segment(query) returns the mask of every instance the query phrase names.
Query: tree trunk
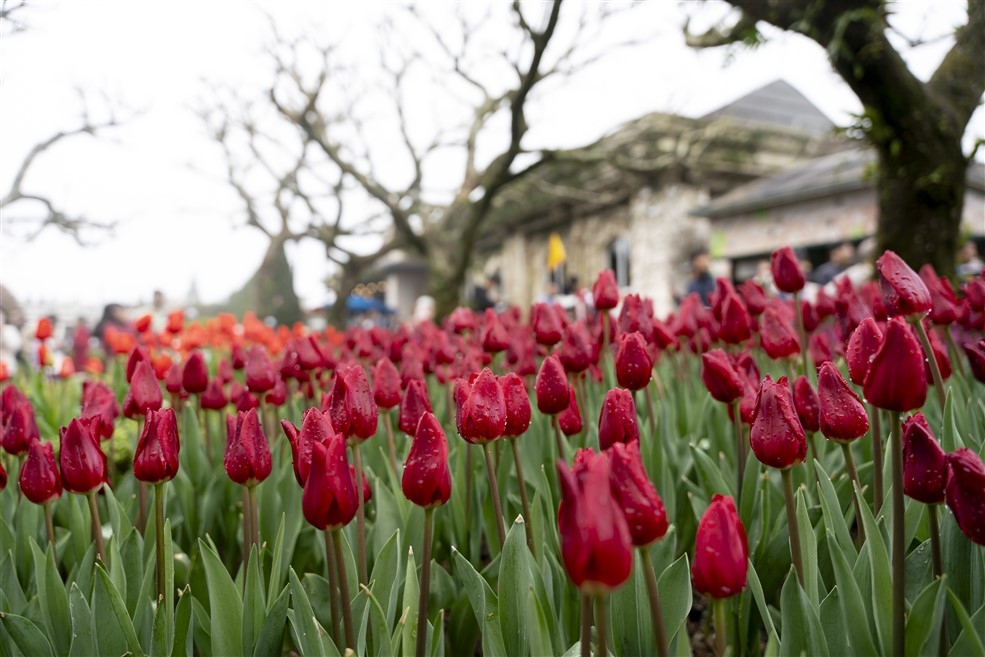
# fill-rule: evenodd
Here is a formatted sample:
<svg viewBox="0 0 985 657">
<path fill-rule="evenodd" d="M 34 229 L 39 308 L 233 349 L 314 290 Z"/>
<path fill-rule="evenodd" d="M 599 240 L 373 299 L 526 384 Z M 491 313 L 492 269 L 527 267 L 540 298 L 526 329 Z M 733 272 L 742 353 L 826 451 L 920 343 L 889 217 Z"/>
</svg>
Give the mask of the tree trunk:
<svg viewBox="0 0 985 657">
<path fill-rule="evenodd" d="M 259 318 L 273 317 L 280 324 L 290 325 L 303 319 L 300 307 L 300 303 L 293 286 L 293 273 L 286 255 L 285 247 L 288 240 L 283 236 L 275 236 L 271 240 L 263 259 L 257 271 L 243 287 L 230 298 L 230 308 L 238 314 L 248 311 L 254 311 Z"/>
<path fill-rule="evenodd" d="M 363 262 L 351 261 L 342 266 L 338 281 L 336 302 L 329 313 L 328 320 L 331 325 L 340 329 L 345 329 L 348 318 L 348 299 L 358 283 L 364 269 Z"/>
</svg>

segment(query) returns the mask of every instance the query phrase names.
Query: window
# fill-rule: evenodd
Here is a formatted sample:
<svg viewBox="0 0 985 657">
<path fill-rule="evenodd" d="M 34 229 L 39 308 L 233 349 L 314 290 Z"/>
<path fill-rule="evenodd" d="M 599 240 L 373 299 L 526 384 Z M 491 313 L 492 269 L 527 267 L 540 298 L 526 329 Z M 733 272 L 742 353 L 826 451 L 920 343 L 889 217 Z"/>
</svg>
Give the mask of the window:
<svg viewBox="0 0 985 657">
<path fill-rule="evenodd" d="M 613 270 L 617 284 L 621 287 L 628 287 L 630 284 L 630 242 L 624 237 L 619 237 L 612 241 L 608 248 L 608 267 Z"/>
</svg>

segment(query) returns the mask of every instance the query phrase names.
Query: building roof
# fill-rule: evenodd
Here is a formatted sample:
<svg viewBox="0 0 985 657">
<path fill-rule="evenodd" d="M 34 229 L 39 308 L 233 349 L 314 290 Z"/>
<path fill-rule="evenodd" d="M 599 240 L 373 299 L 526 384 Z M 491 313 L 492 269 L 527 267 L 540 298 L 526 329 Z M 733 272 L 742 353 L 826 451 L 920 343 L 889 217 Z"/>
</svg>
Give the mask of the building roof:
<svg viewBox="0 0 985 657">
<path fill-rule="evenodd" d="M 727 117 L 746 124 L 757 125 L 781 126 L 795 129 L 814 135 L 820 135 L 831 133 L 835 127 L 829 118 L 809 101 L 805 96 L 783 79 L 771 82 L 708 114 L 704 118 L 711 119 Z"/>
<path fill-rule="evenodd" d="M 817 158 L 745 184 L 707 204 L 694 210 L 691 214 L 713 218 L 741 214 L 842 193 L 872 188 L 875 183 L 876 154 L 869 148 L 855 148 Z M 967 183 L 970 188 L 985 192 L 985 165 L 977 162 L 968 168 Z"/>
</svg>

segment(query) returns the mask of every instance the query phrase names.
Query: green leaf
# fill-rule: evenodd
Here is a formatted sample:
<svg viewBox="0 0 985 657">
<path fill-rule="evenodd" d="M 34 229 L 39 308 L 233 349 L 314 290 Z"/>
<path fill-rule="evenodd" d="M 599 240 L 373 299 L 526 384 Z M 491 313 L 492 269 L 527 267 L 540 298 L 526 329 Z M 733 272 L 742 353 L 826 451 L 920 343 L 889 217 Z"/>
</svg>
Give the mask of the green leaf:
<svg viewBox="0 0 985 657">
<path fill-rule="evenodd" d="M 482 634 L 482 652 L 485 657 L 504 657 L 508 654 L 504 645 L 501 628 L 498 617 L 498 598 L 489 585 L 462 554 L 452 546 L 452 555 L 455 566 L 455 573 L 464 587 Z"/>
<path fill-rule="evenodd" d="M 415 560 L 412 548 L 408 550 L 402 606 L 405 623 L 401 632 L 401 655 L 414 654 L 416 646 L 416 633 L 420 591 Z"/>
<path fill-rule="evenodd" d="M 170 646 L 168 645 L 170 640 L 167 629 L 167 607 L 163 604 L 159 604 L 156 610 L 153 622 L 152 632 L 151 649 L 150 653 L 151 657 L 167 657 L 170 652 Z"/>
<path fill-rule="evenodd" d="M 856 655 L 875 655 L 876 651 L 869 629 L 869 623 L 864 621 L 867 616 L 868 612 L 859 587 L 853 576 L 852 570 L 843 549 L 835 539 L 828 542 L 830 548 L 829 552 L 834 570 L 836 585 L 839 591 L 839 600 L 841 608 L 842 618 L 849 643 Z M 829 527 L 827 531 L 829 536 L 835 532 Z"/>
<path fill-rule="evenodd" d="M 892 577 L 890 571 L 890 560 L 882 534 L 878 528 L 869 508 L 860 491 L 856 486 L 855 493 L 858 498 L 864 527 L 871 571 L 872 605 L 881 654 L 892 654 Z"/>
<path fill-rule="evenodd" d="M 444 653 L 444 611 L 439 609 L 437 616 L 437 623 L 433 626 L 428 621 L 428 630 L 431 637 L 431 641 L 429 653 L 430 657 L 443 657 Z"/>
<path fill-rule="evenodd" d="M 93 617 L 101 620 L 96 625 L 99 642 L 99 653 L 105 654 L 102 637 L 99 632 L 100 628 L 112 625 L 116 627 L 116 631 L 121 635 L 127 649 L 133 654 L 139 657 L 144 655 L 121 595 L 114 585 L 106 570 L 97 564 L 95 569 L 97 575 L 94 590 L 94 601 L 102 601 L 99 605 L 93 604 Z M 106 621 L 110 618 L 109 613 L 116 623 Z M 110 609 L 103 609 L 107 604 Z"/>
<path fill-rule="evenodd" d="M 54 656 L 53 649 L 44 634 L 32 621 L 22 616 L 11 614 L 0 614 L 0 626 L 9 633 L 15 644 L 24 655 L 31 657 L 39 657 Z"/>
<path fill-rule="evenodd" d="M 294 611 L 293 618 L 294 627 L 298 640 L 297 648 L 304 657 L 316 657 L 327 653 L 331 655 L 338 655 L 339 651 L 329 636 L 327 641 L 323 641 L 322 636 L 325 632 L 321 629 L 314 616 L 310 601 L 301 584 L 293 568 L 288 568 L 289 579 Z"/>
<path fill-rule="evenodd" d="M 945 593 L 944 578 L 933 580 L 921 593 L 912 606 L 906 623 L 905 634 L 906 657 L 918 657 L 925 654 L 932 654 L 938 645 L 943 618 Z M 926 645 L 929 649 L 925 650 Z"/>
<path fill-rule="evenodd" d="M 803 563 L 806 592 L 816 614 L 820 604 L 819 577 L 817 547 L 817 538 L 807 512 L 804 489 L 799 487 L 796 493 L 796 514 L 800 533 L 801 551 Z"/>
<path fill-rule="evenodd" d="M 853 563 L 857 555 L 850 533 L 839 503 L 838 498 L 829 476 L 821 465 L 820 459 L 816 459 L 814 464 L 818 477 L 818 485 L 820 493 L 820 501 L 825 525 L 832 533 L 837 544 Z"/>
<path fill-rule="evenodd" d="M 955 420 L 954 403 L 954 389 L 947 390 L 945 406 L 943 414 L 943 430 L 941 434 L 941 446 L 944 451 L 949 453 L 965 446 L 962 440 Z"/>
<path fill-rule="evenodd" d="M 519 517 L 509 530 L 500 561 L 498 596 L 498 604 L 501 628 L 507 650 L 510 655 L 525 655 L 529 647 L 528 630 L 527 626 L 528 612 L 526 603 L 532 584 L 526 554 L 528 550 L 526 546 L 523 520 Z"/>
<path fill-rule="evenodd" d="M 174 617 L 174 634 L 171 652 L 172 657 L 186 657 L 191 654 L 191 647 L 188 643 L 189 634 L 188 632 L 191 622 L 192 603 L 193 599 L 190 593 L 190 588 L 186 586 L 184 590 L 180 592 L 179 600 L 177 606 Z"/>
<path fill-rule="evenodd" d="M 818 617 L 814 612 L 804 591 L 800 586 L 795 574 L 791 570 L 781 592 L 781 615 L 782 631 L 780 647 L 780 656 L 796 656 L 805 653 L 814 657 L 820 657 L 828 654 L 827 648 Z"/>
<path fill-rule="evenodd" d="M 690 567 L 686 552 L 666 569 L 658 578 L 658 589 L 660 593 L 660 602 L 667 634 L 669 640 L 682 628 L 692 605 L 692 592 L 690 576 Z"/>
<path fill-rule="evenodd" d="M 97 654 L 92 632 L 92 617 L 90 609 L 85 597 L 77 585 L 72 583 L 69 596 L 70 600 L 71 628 L 72 640 L 69 653 L 71 657 L 88 657 Z"/>
<path fill-rule="evenodd" d="M 252 654 L 266 613 L 266 606 L 260 570 L 260 555 L 257 546 L 252 546 L 246 577 L 246 581 L 244 593 L 244 610 L 242 624 L 242 633 L 243 649 L 245 654 Z"/>
<path fill-rule="evenodd" d="M 50 544 L 46 544 L 47 549 L 43 553 L 32 536 L 29 541 L 34 561 L 38 595 L 45 621 L 47 635 L 54 643 L 53 648 L 61 655 L 68 653 L 71 645 L 71 638 L 66 630 L 70 627 L 69 603 L 67 593 L 58 571 Z"/>
<path fill-rule="evenodd" d="M 840 590 L 835 586 L 820 604 L 819 613 L 821 630 L 828 644 L 829 653 L 836 656 L 855 654 L 849 648 L 840 610 Z"/>
<path fill-rule="evenodd" d="M 777 637 L 777 632 L 773 620 L 766 603 L 761 583 L 751 559 L 747 561 L 748 568 L 747 571 L 747 584 L 752 592 L 758 608 L 761 617 L 770 636 Z"/>
<path fill-rule="evenodd" d="M 956 657 L 985 657 L 985 646 L 976 629 L 974 622 L 970 619 L 966 610 L 954 592 L 948 589 L 947 594 L 953 610 L 957 617 L 959 622 L 962 627 L 962 631 L 953 645 L 950 654 Z M 982 614 L 982 610 L 975 614 L 976 618 Z"/>
<path fill-rule="evenodd" d="M 174 547 L 172 537 L 170 518 L 166 518 L 164 524 L 164 541 L 165 545 L 164 558 L 164 583 L 165 587 L 164 602 L 166 613 L 165 619 L 166 623 L 166 631 L 169 641 L 173 641 L 175 623 L 174 604 L 175 587 L 174 574 Z M 157 486 L 157 491 L 163 491 L 164 483 Z M 173 650 L 169 645 L 169 651 Z"/>
<path fill-rule="evenodd" d="M 276 592 L 283 586 L 281 573 L 282 565 L 285 561 L 283 552 L 284 548 L 286 515 L 282 512 L 272 551 L 272 562 L 266 599 L 271 602 L 275 599 Z"/>
<path fill-rule="evenodd" d="M 383 546 L 376 558 L 370 580 L 370 588 L 374 596 L 380 603 L 387 619 L 394 619 L 395 615 L 400 583 L 398 575 L 400 568 L 400 530 L 395 530 Z M 387 627 L 389 635 L 393 628 Z"/>
<path fill-rule="evenodd" d="M 243 654 L 242 628 L 243 605 L 238 589 L 213 548 L 200 538 L 198 542 L 207 581 L 210 607 L 210 628 L 212 653 L 217 656 Z M 186 412 L 186 417 L 195 414 Z"/>
<path fill-rule="evenodd" d="M 713 494 L 718 493 L 724 495 L 733 495 L 734 491 L 729 484 L 727 484 L 721 473 L 720 469 L 704 451 L 700 449 L 697 445 L 692 444 L 689 446 L 697 470 L 700 476 L 707 499 L 711 498 Z"/>
<path fill-rule="evenodd" d="M 629 580 L 609 595 L 611 624 L 611 638 L 616 656 L 643 654 L 653 643 L 653 633 L 650 621 L 643 563 L 643 551 L 637 551 L 638 558 L 634 559 L 632 574 Z M 502 596 L 499 603 L 502 610 Z M 547 653 L 531 653 L 535 654 L 549 654 Z"/>
<path fill-rule="evenodd" d="M 555 654 L 551 639 L 550 621 L 549 619 L 550 611 L 544 608 L 541 600 L 531 589 L 527 602 L 527 607 L 530 611 L 532 616 L 529 626 L 530 642 L 530 655 L 546 655 Z"/>
<path fill-rule="evenodd" d="M 278 655 L 282 653 L 283 639 L 285 624 L 287 620 L 287 611 L 290 598 L 290 586 L 285 586 L 281 593 L 272 603 L 267 611 L 256 640 L 253 653 L 254 657 L 264 657 L 268 655 Z"/>
</svg>

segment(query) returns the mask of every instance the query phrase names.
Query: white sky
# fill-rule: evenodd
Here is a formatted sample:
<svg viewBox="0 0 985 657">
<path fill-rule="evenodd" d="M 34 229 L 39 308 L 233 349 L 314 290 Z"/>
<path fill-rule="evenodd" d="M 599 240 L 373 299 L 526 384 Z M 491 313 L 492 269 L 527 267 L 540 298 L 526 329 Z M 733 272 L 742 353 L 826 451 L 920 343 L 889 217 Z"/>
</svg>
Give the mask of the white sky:
<svg viewBox="0 0 985 657">
<path fill-rule="evenodd" d="M 101 116 L 103 93 L 119 105 L 142 111 L 137 119 L 97 140 L 81 135 L 43 154 L 25 181 L 24 190 L 49 195 L 59 207 L 93 218 L 120 222 L 115 235 L 83 250 L 68 237 L 49 230 L 30 244 L 4 236 L 0 242 L 0 280 L 23 301 L 90 304 L 147 302 L 153 289 L 162 289 L 170 299 L 182 298 L 194 279 L 203 302 L 219 301 L 241 286 L 259 264 L 266 242 L 256 230 L 232 227 L 242 222 L 241 205 L 223 182 L 220 153 L 192 111 L 217 83 L 234 87 L 245 96 L 264 90 L 273 79 L 272 64 L 262 51 L 272 35 L 260 8 L 271 11 L 285 34 L 307 31 L 323 40 L 346 36 L 342 43 L 354 61 L 375 61 L 372 26 L 381 18 L 397 15 L 392 3 L 345 4 L 295 0 L 244 2 L 234 0 L 152 3 L 90 0 L 85 2 L 34 2 L 23 14 L 29 29 L 0 42 L 0 194 L 5 193 L 22 158 L 34 143 L 80 122 L 79 88 L 88 93 L 93 116 Z M 573 146 L 590 142 L 628 120 L 656 110 L 699 116 L 779 77 L 788 80 L 837 123 L 844 125 L 860 106 L 830 67 L 821 48 L 807 39 L 778 32 L 762 47 L 693 51 L 684 45 L 680 27 L 691 13 L 698 29 L 724 14 L 717 2 L 676 4 L 652 0 L 617 29 L 648 38 L 644 45 L 615 55 L 540 98 L 527 114 L 531 129 L 527 146 Z M 907 36 L 936 36 L 964 20 L 962 0 L 900 0 L 895 23 Z M 306 304 L 317 304 L 327 297 L 322 281 L 329 270 L 321 244 L 309 243 L 291 248 L 297 290 Z M 923 47 L 908 55 L 913 69 L 923 79 L 931 73 L 949 44 L 945 42 Z M 985 121 L 979 110 L 968 133 L 972 136 L 985 135 Z"/>
</svg>

